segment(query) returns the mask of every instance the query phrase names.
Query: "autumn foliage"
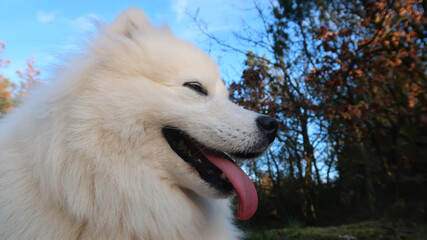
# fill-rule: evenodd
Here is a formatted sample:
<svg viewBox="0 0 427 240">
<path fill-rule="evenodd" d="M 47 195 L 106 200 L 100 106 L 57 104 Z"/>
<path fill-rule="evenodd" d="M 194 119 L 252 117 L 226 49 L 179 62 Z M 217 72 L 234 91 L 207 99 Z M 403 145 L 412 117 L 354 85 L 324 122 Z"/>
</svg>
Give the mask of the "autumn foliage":
<svg viewBox="0 0 427 240">
<path fill-rule="evenodd" d="M 391 2 L 381 1 L 370 1 L 363 3 L 366 10 L 366 18 L 359 22 L 358 29 L 345 28 L 329 29 L 323 25 L 318 32 L 318 39 L 322 40 L 321 49 L 326 53 L 319 68 L 313 68 L 311 74 L 306 77 L 307 83 L 313 86 L 313 94 L 317 95 L 325 118 L 334 121 L 335 131 L 343 131 L 347 133 L 345 140 L 349 144 L 354 144 L 369 138 L 373 130 L 378 136 L 394 126 L 401 125 L 399 121 L 408 121 L 411 125 L 425 128 L 427 119 L 426 89 L 425 54 L 426 48 L 425 43 L 421 37 L 426 34 L 422 24 L 427 24 L 422 11 L 416 7 L 417 1 L 395 1 Z M 342 122 L 347 124 L 338 124 Z"/>
<path fill-rule="evenodd" d="M 0 117 L 6 114 L 18 104 L 21 97 L 24 96 L 31 86 L 35 84 L 39 81 L 39 77 L 40 71 L 34 67 L 35 61 L 33 57 L 27 59 L 27 65 L 24 71 L 18 70 L 16 71 L 19 81 L 12 81 L 7 77 L 0 72 Z M 0 69 L 5 68 L 10 64 L 10 60 L 2 58 L 2 56 L 5 52 L 6 44 L 0 40 Z"/>
</svg>

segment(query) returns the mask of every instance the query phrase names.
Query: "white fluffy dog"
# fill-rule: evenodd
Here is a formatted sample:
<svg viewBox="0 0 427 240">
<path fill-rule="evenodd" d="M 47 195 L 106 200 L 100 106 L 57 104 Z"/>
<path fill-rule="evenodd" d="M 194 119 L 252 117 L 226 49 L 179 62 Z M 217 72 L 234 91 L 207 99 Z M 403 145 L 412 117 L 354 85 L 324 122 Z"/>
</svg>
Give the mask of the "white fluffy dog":
<svg viewBox="0 0 427 240">
<path fill-rule="evenodd" d="M 188 42 L 176 38 L 167 27 L 158 28 L 151 25 L 145 14 L 136 8 L 130 8 L 119 15 L 111 25 L 101 27 L 98 34 L 89 45 L 88 50 L 70 61 L 58 72 L 56 80 L 35 90 L 20 107 L 2 120 L 0 142 L 0 239 L 96 239 L 215 240 L 241 239 L 241 232 L 234 227 L 229 198 L 235 192 L 239 201 L 238 219 L 247 219 L 253 215 L 257 207 L 257 196 L 252 182 L 231 158 L 254 158 L 264 153 L 274 139 L 278 125 L 274 119 L 240 108 L 228 100 L 228 95 L 216 65 L 207 55 Z"/>
</svg>

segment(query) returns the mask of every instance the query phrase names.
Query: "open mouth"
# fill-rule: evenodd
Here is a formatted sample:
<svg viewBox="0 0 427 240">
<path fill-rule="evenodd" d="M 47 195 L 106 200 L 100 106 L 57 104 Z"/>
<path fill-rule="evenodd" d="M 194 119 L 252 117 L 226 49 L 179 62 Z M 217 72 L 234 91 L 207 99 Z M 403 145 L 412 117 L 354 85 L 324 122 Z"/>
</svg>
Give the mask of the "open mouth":
<svg viewBox="0 0 427 240">
<path fill-rule="evenodd" d="M 211 150 L 207 148 L 200 144 L 190 137 L 181 131 L 177 129 L 169 127 L 165 127 L 162 131 L 167 141 L 173 150 L 185 161 L 195 169 L 196 169 L 202 179 L 211 185 L 211 187 L 215 188 L 220 194 L 225 196 L 230 195 L 233 191 L 233 187 L 229 180 L 228 180 L 223 172 L 210 161 L 206 157 L 202 152 L 202 150 L 211 152 L 211 153 L 219 156 L 225 158 L 230 161 L 234 161 L 223 153 Z"/>
<path fill-rule="evenodd" d="M 196 170 L 202 179 L 212 187 L 217 190 L 219 194 L 225 197 L 235 192 L 237 196 L 239 204 L 239 209 L 235 217 L 244 220 L 250 218 L 256 211 L 258 203 L 257 193 L 252 181 L 244 172 L 228 155 L 223 152 L 212 149 L 203 145 L 180 130 L 172 127 L 164 127 L 162 130 L 164 136 L 168 143 L 175 153 Z M 261 155 L 257 153 L 238 153 L 232 155 L 241 158 L 251 158 Z"/>
</svg>

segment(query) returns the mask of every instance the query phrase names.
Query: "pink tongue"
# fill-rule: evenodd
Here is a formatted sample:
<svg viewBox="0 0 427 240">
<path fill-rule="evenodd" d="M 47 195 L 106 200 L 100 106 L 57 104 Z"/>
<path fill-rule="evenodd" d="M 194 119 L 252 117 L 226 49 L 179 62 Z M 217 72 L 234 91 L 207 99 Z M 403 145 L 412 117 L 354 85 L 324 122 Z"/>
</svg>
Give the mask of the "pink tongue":
<svg viewBox="0 0 427 240">
<path fill-rule="evenodd" d="M 227 178 L 233 185 L 237 194 L 239 207 L 236 217 L 241 220 L 246 220 L 253 216 L 256 211 L 258 204 L 258 198 L 257 193 L 255 187 L 253 183 L 240 167 L 235 163 L 232 162 L 227 159 L 215 156 L 206 151 L 202 150 L 203 154 L 217 167 L 224 173 Z"/>
</svg>

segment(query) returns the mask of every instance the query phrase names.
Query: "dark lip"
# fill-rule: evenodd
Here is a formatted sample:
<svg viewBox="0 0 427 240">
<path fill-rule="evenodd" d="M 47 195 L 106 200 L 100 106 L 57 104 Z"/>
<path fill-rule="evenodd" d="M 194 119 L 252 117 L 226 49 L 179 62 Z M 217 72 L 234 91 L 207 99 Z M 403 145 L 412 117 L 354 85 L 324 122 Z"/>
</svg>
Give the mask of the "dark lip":
<svg viewBox="0 0 427 240">
<path fill-rule="evenodd" d="M 233 162 L 233 160 L 221 152 L 212 150 L 192 139 L 189 135 L 178 129 L 173 127 L 163 127 L 162 130 L 163 135 L 171 148 L 176 154 L 198 172 L 201 178 L 217 191 L 220 196 L 228 196 L 233 193 L 234 189 L 232 185 L 228 180 L 220 178 L 220 175 L 223 174 L 221 170 L 211 163 L 198 149 L 203 148 L 204 150 L 214 154 L 219 155 Z M 180 141 L 183 141 L 186 147 L 190 149 L 194 154 L 191 156 L 181 150 L 181 147 L 178 146 Z M 202 160 L 197 162 L 196 158 Z"/>
<path fill-rule="evenodd" d="M 252 152 L 248 153 L 235 153 L 229 154 L 233 157 L 241 159 L 249 159 L 256 158 L 264 154 L 262 153 L 264 152 Z"/>
</svg>

